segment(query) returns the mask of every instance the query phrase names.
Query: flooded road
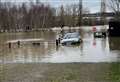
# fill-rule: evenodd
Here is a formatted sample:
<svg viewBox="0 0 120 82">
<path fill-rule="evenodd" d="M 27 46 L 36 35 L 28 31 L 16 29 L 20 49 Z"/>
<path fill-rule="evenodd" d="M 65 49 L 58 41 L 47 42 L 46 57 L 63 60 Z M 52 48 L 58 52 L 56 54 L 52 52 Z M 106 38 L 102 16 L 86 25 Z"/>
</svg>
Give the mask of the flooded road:
<svg viewBox="0 0 120 82">
<path fill-rule="evenodd" d="M 83 36 L 83 42 L 79 45 L 74 45 L 62 46 L 56 47 L 55 43 L 56 33 L 51 31 L 47 31 L 47 32 L 26 33 L 20 34 L 21 33 L 11 34 L 13 33 L 7 34 L 1 34 L 1 38 L 4 38 L 2 39 L 1 40 L 1 46 L 0 59 L 0 63 L 4 62 L 5 63 L 66 63 L 83 62 L 89 62 L 93 63 L 102 62 L 120 62 L 120 48 L 119 46 L 120 38 L 94 38 L 92 33 L 85 33 Z M 41 44 L 39 45 L 33 45 L 31 41 L 30 43 L 29 40 L 32 40 L 33 38 L 33 41 L 41 42 Z M 12 46 L 9 50 L 7 42 L 10 41 L 14 42 L 10 45 Z M 17 40 L 21 41 L 21 43 L 20 47 L 17 46 Z M 42 39 L 44 41 L 39 41 L 40 38 L 40 40 Z M 5 41 L 2 41 L 3 40 Z"/>
<path fill-rule="evenodd" d="M 112 50 L 110 49 L 109 40 L 108 38 L 104 39 L 105 38 L 101 39 L 94 39 L 86 38 L 86 37 L 83 39 L 83 43 L 77 46 L 63 46 L 59 47 L 59 49 L 57 51 L 50 55 L 45 56 L 44 60 L 43 58 L 42 61 L 43 62 L 50 63 L 48 62 L 55 63 L 63 63 L 84 62 L 88 63 L 92 62 L 90 63 L 106 62 L 119 62 L 120 60 L 119 50 Z"/>
<path fill-rule="evenodd" d="M 79 45 L 75 45 L 61 46 L 56 47 L 55 42 L 57 31 L 47 31 L 43 32 L 37 32 L 17 33 L 1 33 L 0 36 L 0 82 L 100 82 L 119 82 L 120 80 L 120 38 L 93 38 L 93 34 L 90 32 L 83 32 L 81 36 L 83 37 L 83 41 L 84 42 Z M 39 45 L 34 45 L 31 40 L 37 41 L 41 40 Z M 9 41 L 14 43 L 11 44 L 11 48 L 8 47 L 8 43 Z M 19 40 L 21 40 L 20 46 L 18 46 L 16 42 Z"/>
</svg>

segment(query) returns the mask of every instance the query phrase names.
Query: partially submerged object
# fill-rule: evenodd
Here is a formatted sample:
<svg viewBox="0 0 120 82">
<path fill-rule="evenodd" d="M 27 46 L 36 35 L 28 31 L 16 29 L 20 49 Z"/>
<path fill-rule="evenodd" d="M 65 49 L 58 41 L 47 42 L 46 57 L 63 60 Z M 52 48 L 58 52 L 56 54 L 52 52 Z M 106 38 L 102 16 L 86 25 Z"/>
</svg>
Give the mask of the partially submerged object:
<svg viewBox="0 0 120 82">
<path fill-rule="evenodd" d="M 74 44 L 82 42 L 82 37 L 81 39 L 80 33 L 76 32 L 72 32 L 74 33 L 66 33 L 63 37 L 61 41 L 61 44 L 64 45 L 70 44 Z"/>
<path fill-rule="evenodd" d="M 108 35 L 107 34 L 106 32 L 102 32 L 98 31 L 99 32 L 94 32 L 94 37 L 97 38 L 104 38 Z"/>
<path fill-rule="evenodd" d="M 44 39 L 18 39 L 17 40 L 13 40 L 7 41 L 7 43 L 11 43 L 24 42 L 35 42 L 44 41 Z"/>
<path fill-rule="evenodd" d="M 109 36 L 120 36 L 120 21 L 110 21 L 109 24 L 109 29 L 108 30 Z"/>
<path fill-rule="evenodd" d="M 21 43 L 26 43 L 24 44 L 30 43 L 34 46 L 40 46 L 40 43 L 45 41 L 43 40 L 45 39 L 19 39 L 15 40 L 11 40 L 6 42 L 7 43 L 9 48 L 12 48 L 12 44 L 17 44 L 19 48 L 21 45 Z"/>
</svg>

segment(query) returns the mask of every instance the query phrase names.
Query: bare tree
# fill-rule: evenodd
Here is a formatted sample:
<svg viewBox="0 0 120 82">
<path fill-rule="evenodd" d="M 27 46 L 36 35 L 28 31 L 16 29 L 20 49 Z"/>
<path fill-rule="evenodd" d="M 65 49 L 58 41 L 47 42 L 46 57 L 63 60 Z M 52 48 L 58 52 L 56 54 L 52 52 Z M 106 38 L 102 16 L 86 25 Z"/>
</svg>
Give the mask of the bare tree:
<svg viewBox="0 0 120 82">
<path fill-rule="evenodd" d="M 64 15 L 64 22 L 66 26 L 71 26 L 72 24 L 72 9 L 71 5 L 67 5 L 64 9 L 65 10 Z"/>
<path fill-rule="evenodd" d="M 29 0 L 28 4 L 24 3 L 23 3 L 20 5 L 15 5 L 14 3 L 8 2 L 10 3 L 4 2 L 6 3 L 0 2 L 0 19 L 3 19 L 1 20 L 0 21 L 0 29 L 7 30 L 15 30 L 15 31 L 19 29 L 22 29 L 24 31 L 29 30 L 27 31 L 32 30 L 38 30 L 42 28 L 47 28 L 56 26 L 60 26 L 61 27 L 65 25 L 70 26 L 76 26 L 78 24 L 79 14 L 79 4 L 74 4 L 65 6 L 61 6 L 58 11 L 59 11 L 56 15 L 56 9 L 52 7 L 49 5 L 45 5 L 38 0 L 35 1 L 37 2 L 33 2 L 32 0 Z M 82 13 L 89 13 L 86 11 L 82 11 Z M 84 10 L 88 10 L 86 9 L 81 9 Z"/>
<path fill-rule="evenodd" d="M 78 13 L 79 17 L 78 24 L 80 26 L 82 25 L 82 21 L 83 17 L 82 19 L 83 11 L 83 0 L 79 0 L 79 15 Z"/>
<path fill-rule="evenodd" d="M 64 25 L 65 23 L 64 19 L 65 13 L 65 9 L 63 5 L 60 7 L 60 11 L 59 18 L 60 16 L 59 20 L 60 19 L 59 23 L 60 21 L 60 26 Z"/>
<path fill-rule="evenodd" d="M 109 6 L 110 8 L 116 15 L 115 19 L 118 19 L 119 21 L 120 17 L 120 0 L 110 0 L 109 2 Z"/>
</svg>

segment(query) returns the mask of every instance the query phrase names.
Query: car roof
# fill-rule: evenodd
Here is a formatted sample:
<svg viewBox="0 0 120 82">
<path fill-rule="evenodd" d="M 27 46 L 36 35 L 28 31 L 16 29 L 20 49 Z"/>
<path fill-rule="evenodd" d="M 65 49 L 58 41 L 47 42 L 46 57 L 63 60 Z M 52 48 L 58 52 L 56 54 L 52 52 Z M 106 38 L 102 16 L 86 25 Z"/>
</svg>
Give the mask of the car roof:
<svg viewBox="0 0 120 82">
<path fill-rule="evenodd" d="M 77 35 L 81 33 L 78 32 L 74 32 L 70 33 L 66 33 L 65 35 L 75 35 L 73 34 Z"/>
</svg>

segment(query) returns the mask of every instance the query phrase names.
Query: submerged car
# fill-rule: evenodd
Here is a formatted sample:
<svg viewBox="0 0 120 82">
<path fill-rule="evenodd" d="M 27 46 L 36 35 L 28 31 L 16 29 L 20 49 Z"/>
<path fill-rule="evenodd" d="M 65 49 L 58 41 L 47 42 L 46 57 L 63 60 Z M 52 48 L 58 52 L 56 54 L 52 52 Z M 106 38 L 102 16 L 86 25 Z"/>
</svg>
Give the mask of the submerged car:
<svg viewBox="0 0 120 82">
<path fill-rule="evenodd" d="M 81 39 L 80 33 L 76 32 L 72 33 L 66 33 L 63 37 L 61 41 L 62 46 L 63 45 L 72 44 L 76 44 L 82 42 L 82 37 Z"/>
<path fill-rule="evenodd" d="M 95 38 L 99 38 L 106 37 L 107 33 L 106 35 L 106 32 L 94 32 L 94 36 Z"/>
</svg>

